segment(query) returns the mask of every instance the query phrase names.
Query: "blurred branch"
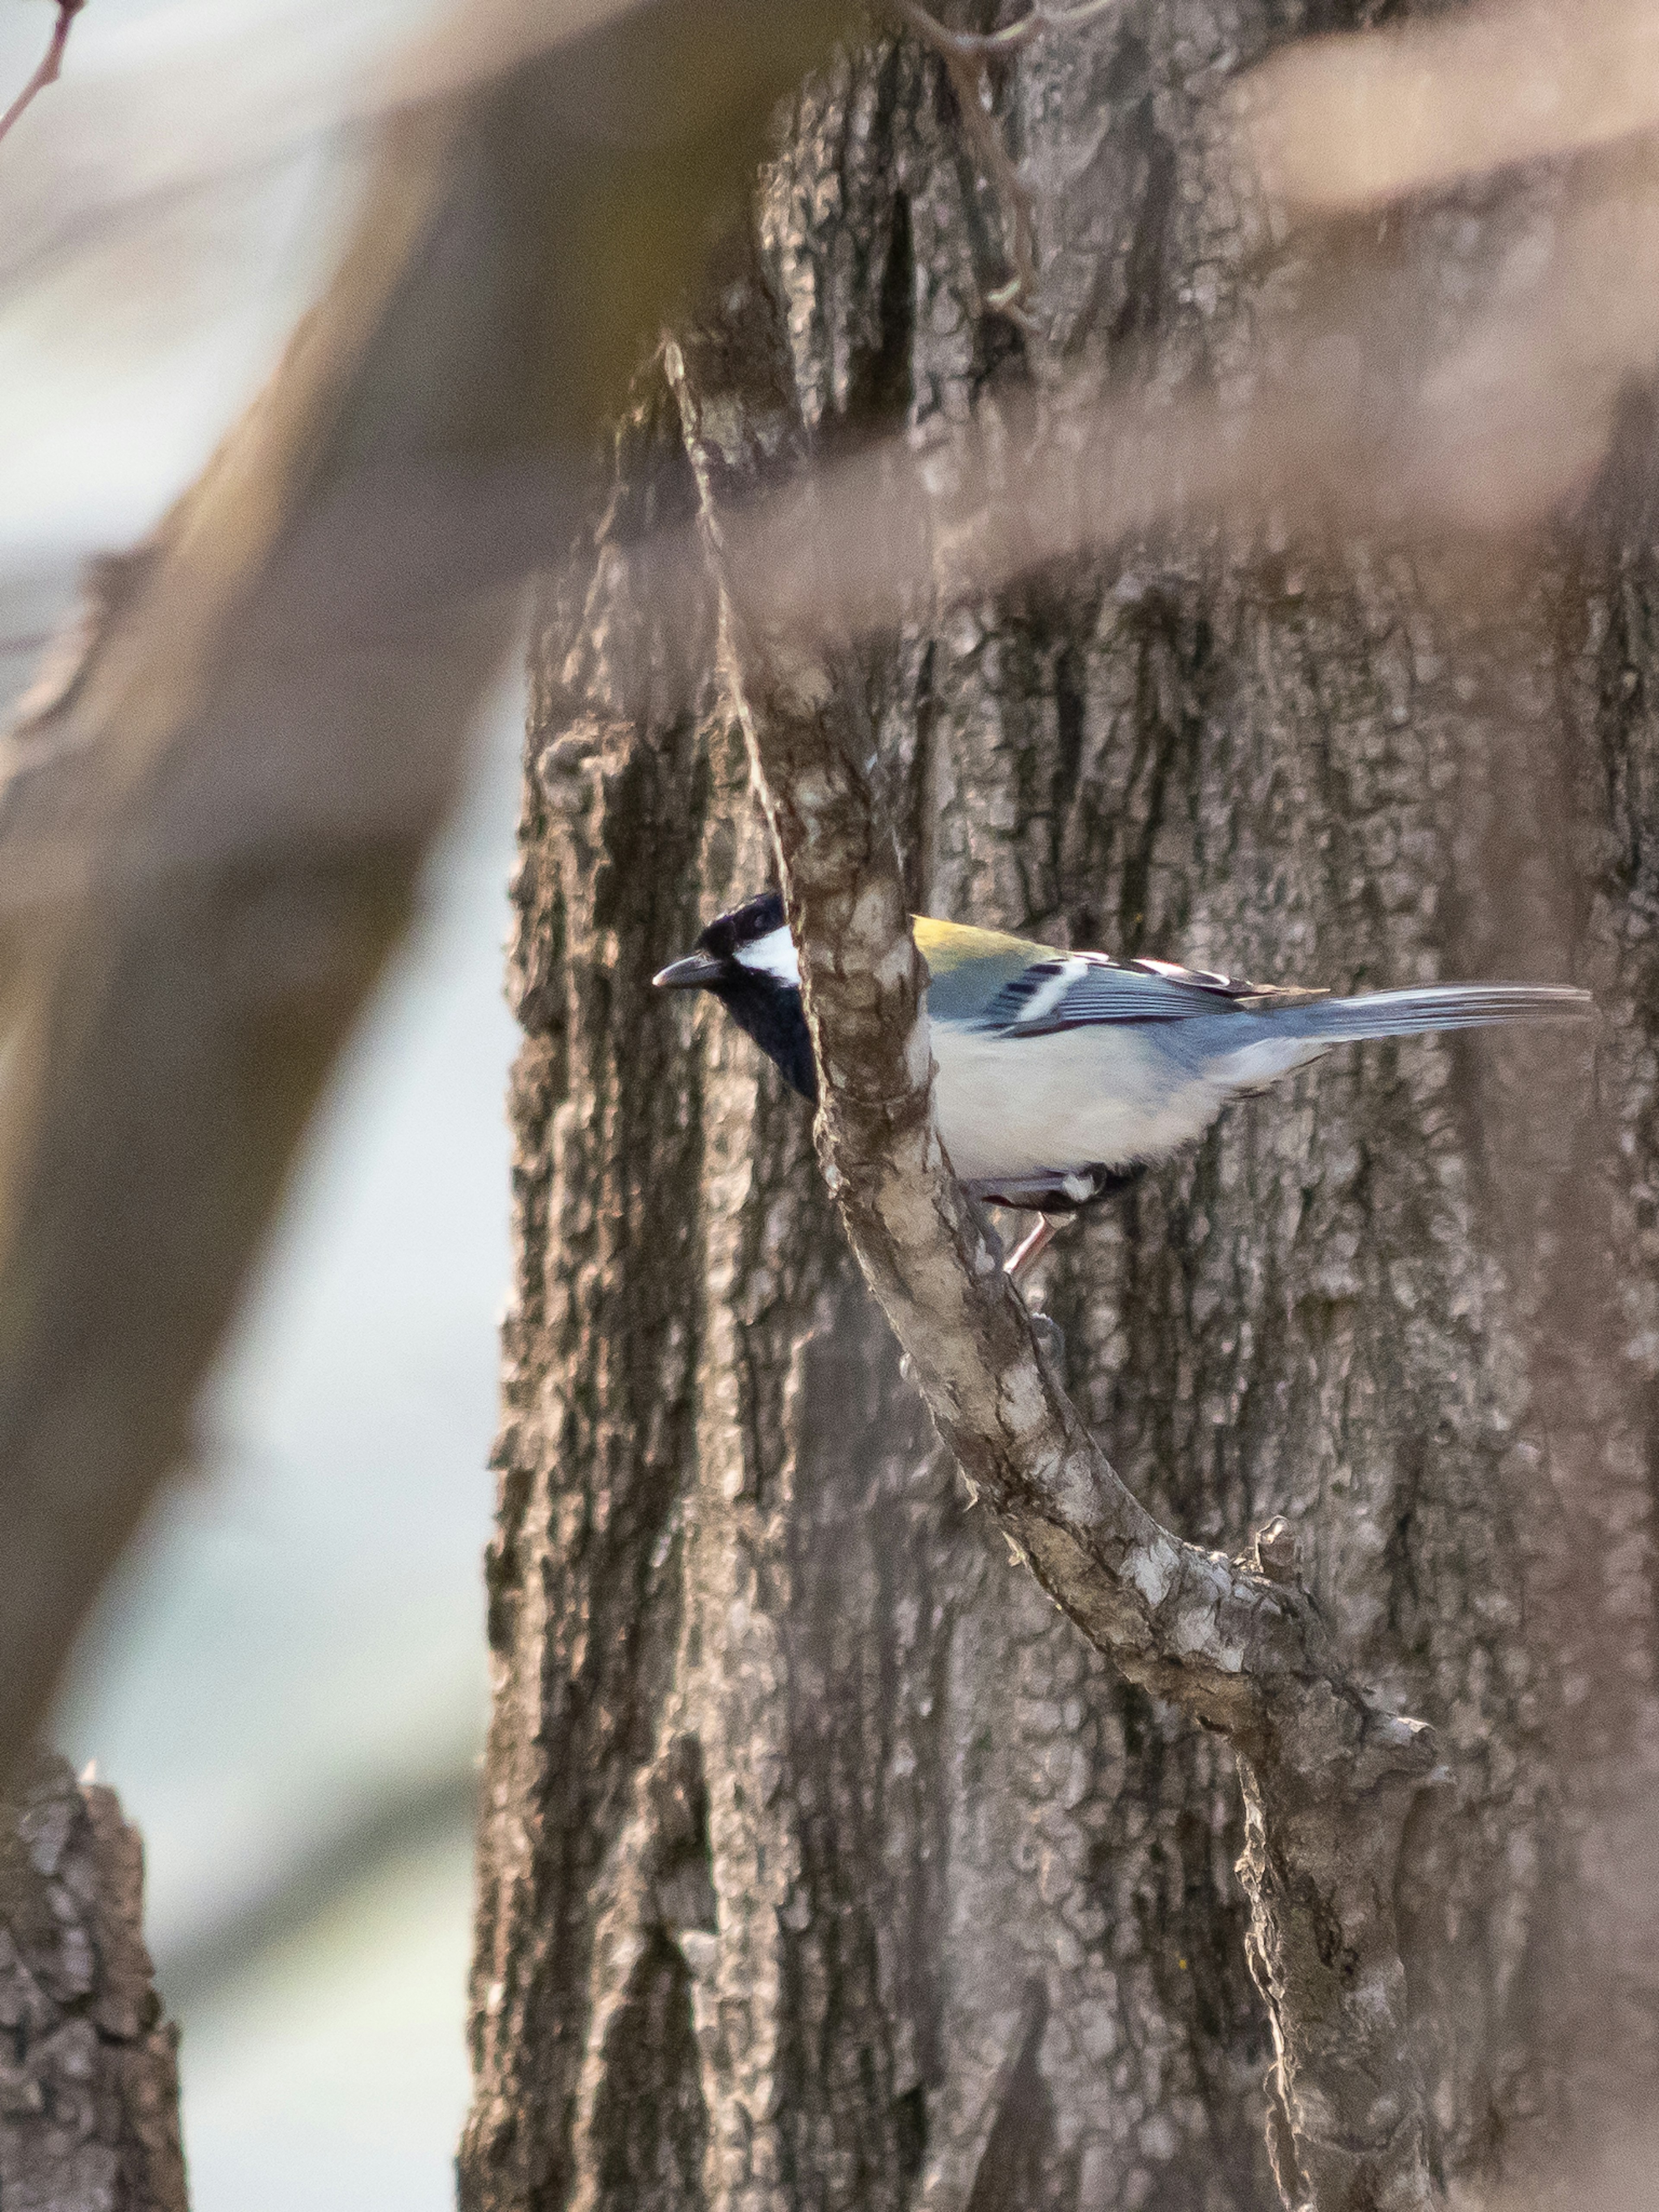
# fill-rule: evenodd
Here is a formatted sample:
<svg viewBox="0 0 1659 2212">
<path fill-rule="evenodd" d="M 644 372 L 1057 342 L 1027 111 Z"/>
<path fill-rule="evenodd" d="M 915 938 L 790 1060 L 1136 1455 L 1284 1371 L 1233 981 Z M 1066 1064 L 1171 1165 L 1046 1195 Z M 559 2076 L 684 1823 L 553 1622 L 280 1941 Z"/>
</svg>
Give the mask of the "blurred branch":
<svg viewBox="0 0 1659 2212">
<path fill-rule="evenodd" d="M 186 2212 L 185 2178 L 180 2141 L 176 2029 L 163 2016 L 142 1932 L 143 1849 L 112 1790 L 76 1779 L 64 1759 L 42 1756 L 0 1803 L 0 2020 L 7 2028 L 8 2057 L 0 2064 L 0 2201 L 47 2209 L 119 2205 L 125 2212 Z"/>
<path fill-rule="evenodd" d="M 1273 56 L 1241 82 L 1237 110 L 1270 192 L 1295 205 L 1331 212 L 1377 203 L 1510 164 L 1601 146 L 1659 126 L 1659 14 L 1647 0 L 1484 0 L 1486 3 L 1372 29 L 1308 40 Z"/>
<path fill-rule="evenodd" d="M 1521 254 L 1514 229 L 1496 217 L 1465 263 L 1483 276 L 1502 253 L 1503 281 L 1480 289 L 1453 326 L 1437 313 L 1432 267 L 1344 244 L 1328 264 L 1308 264 L 1302 300 L 1257 316 L 1261 371 L 1223 387 L 1092 384 L 1088 368 L 1045 384 L 1040 398 L 1001 387 L 960 425 L 933 419 L 817 465 L 810 542 L 802 538 L 798 497 L 747 498 L 725 525 L 769 620 L 806 638 L 868 635 L 903 617 L 924 621 L 1053 563 L 1127 560 L 1122 590 L 1134 592 L 1165 530 L 1208 518 L 1313 552 L 1341 531 L 1380 532 L 1396 544 L 1457 542 L 1528 530 L 1595 497 L 1624 398 L 1651 380 L 1659 356 L 1659 145 L 1643 140 L 1585 157 L 1530 225 L 1549 251 Z"/>
<path fill-rule="evenodd" d="M 341 1808 L 332 1826 L 309 1838 L 304 1847 L 223 1913 L 169 1944 L 157 1943 L 157 1976 L 172 2006 L 185 2015 L 246 1972 L 251 1964 L 278 1945 L 304 1932 L 371 1883 L 389 1864 L 452 1838 L 470 1838 L 476 1826 L 479 1791 L 476 1754 L 470 1749 L 465 1759 L 450 1769 L 393 1778 L 376 1796 Z"/>
<path fill-rule="evenodd" d="M 384 11 L 343 11 L 325 0 L 293 0 L 263 17 L 232 9 L 196 20 L 188 47 L 174 39 L 135 42 L 121 62 L 107 52 L 62 90 L 50 133 L 35 133 L 0 172 L 0 283 L 17 284 L 81 252 L 123 242 L 135 231 L 174 222 L 191 203 L 222 194 L 332 139 L 337 151 L 402 112 L 480 88 L 580 33 L 591 34 L 629 11 L 633 0 L 478 0 L 461 15 L 442 19 L 376 67 L 365 61 Z"/>
<path fill-rule="evenodd" d="M 31 78 L 0 118 L 0 138 L 3 138 L 40 91 L 58 81 L 73 21 L 84 6 L 87 0 L 57 0 L 57 17 L 46 52 Z"/>
<path fill-rule="evenodd" d="M 0 799 L 4 1092 L 0 1134 L 0 1767 L 10 1768 L 39 1727 L 67 1651 L 98 1586 L 183 1446 L 193 1393 L 230 1317 L 329 1068 L 407 921 L 422 852 L 450 801 L 471 717 L 514 635 L 517 581 L 565 542 L 592 437 L 702 252 L 714 214 L 753 170 L 771 106 L 841 27 L 842 10 L 807 0 L 652 0 L 462 95 L 409 109 L 389 125 L 374 185 L 339 274 L 264 394 L 143 553 L 108 568 L 82 651 L 11 745 Z"/>
</svg>

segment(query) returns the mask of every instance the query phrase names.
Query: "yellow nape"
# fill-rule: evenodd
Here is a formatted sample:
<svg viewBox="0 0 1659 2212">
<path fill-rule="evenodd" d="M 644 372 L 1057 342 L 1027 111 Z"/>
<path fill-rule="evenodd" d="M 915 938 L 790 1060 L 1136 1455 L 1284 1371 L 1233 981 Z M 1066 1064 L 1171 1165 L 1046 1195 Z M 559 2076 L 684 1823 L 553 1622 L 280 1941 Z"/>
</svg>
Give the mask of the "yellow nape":
<svg viewBox="0 0 1659 2212">
<path fill-rule="evenodd" d="M 994 960 L 1002 963 L 1018 962 L 1022 967 L 1032 961 L 1056 957 L 1056 949 L 1008 933 L 960 925 L 925 916 L 912 916 L 915 940 L 935 980 L 969 963 Z"/>
</svg>

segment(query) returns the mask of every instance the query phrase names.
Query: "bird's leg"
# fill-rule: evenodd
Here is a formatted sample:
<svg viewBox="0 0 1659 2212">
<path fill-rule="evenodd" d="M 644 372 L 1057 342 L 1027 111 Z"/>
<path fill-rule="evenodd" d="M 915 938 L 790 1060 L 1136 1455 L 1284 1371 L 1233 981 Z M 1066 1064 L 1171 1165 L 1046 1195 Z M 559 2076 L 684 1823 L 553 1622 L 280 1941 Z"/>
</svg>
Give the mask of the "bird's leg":
<svg viewBox="0 0 1659 2212">
<path fill-rule="evenodd" d="M 1042 1214 L 1034 1230 L 1029 1233 L 1006 1263 L 1005 1271 L 1011 1281 L 1016 1279 L 1039 1258 L 1059 1232 L 1064 1222 Z M 1057 1324 L 1045 1314 L 1036 1311 L 1030 1313 L 1030 1324 L 1036 1340 L 1057 1370 L 1064 1361 L 1064 1337 Z"/>
<path fill-rule="evenodd" d="M 1006 1263 L 1005 1271 L 1012 1279 L 1016 1279 L 1040 1257 L 1058 1233 L 1060 1224 L 1043 1213 L 1039 1218 L 1037 1224 L 1019 1244 Z"/>
</svg>

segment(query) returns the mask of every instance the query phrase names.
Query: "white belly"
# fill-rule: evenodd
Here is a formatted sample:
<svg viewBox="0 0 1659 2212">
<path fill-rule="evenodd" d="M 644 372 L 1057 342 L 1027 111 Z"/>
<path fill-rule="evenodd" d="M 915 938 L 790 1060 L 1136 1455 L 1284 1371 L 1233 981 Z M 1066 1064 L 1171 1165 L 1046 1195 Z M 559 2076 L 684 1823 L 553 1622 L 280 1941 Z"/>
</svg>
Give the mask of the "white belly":
<svg viewBox="0 0 1659 2212">
<path fill-rule="evenodd" d="M 1236 1087 L 1189 1073 L 1146 1045 L 1145 1031 L 1097 1026 L 1015 1040 L 935 1028 L 931 1039 L 939 1072 L 934 1099 L 940 1133 L 957 1176 L 968 1182 L 1042 1175 L 1097 1164 L 1114 1168 L 1163 1158 L 1201 1134 Z"/>
<path fill-rule="evenodd" d="M 1323 1055 L 1328 1045 L 1305 1039 L 1259 1036 L 1194 1070 L 1159 1043 L 1159 1028 L 1097 1024 L 1038 1037 L 1008 1038 L 934 1027 L 930 1035 L 939 1071 L 935 1096 L 939 1129 L 958 1177 L 970 1182 L 1060 1174 L 1094 1164 L 1115 1169 L 1162 1159 L 1198 1138 L 1232 1097 L 1263 1086 Z"/>
</svg>

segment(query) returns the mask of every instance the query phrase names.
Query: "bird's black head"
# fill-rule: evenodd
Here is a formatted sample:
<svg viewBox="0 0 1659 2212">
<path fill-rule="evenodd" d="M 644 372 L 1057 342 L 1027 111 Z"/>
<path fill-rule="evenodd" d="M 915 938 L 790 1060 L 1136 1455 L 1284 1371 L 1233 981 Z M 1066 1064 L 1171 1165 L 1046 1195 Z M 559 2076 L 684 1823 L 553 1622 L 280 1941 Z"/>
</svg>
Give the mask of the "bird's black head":
<svg viewBox="0 0 1659 2212">
<path fill-rule="evenodd" d="M 699 937 L 695 952 L 662 969 L 653 980 L 659 988 L 705 988 L 720 1000 L 737 1023 L 774 1060 L 793 1087 L 810 1101 L 817 1103 L 816 1072 L 799 988 L 799 968 L 780 892 L 766 892 L 711 921 Z"/>
</svg>

